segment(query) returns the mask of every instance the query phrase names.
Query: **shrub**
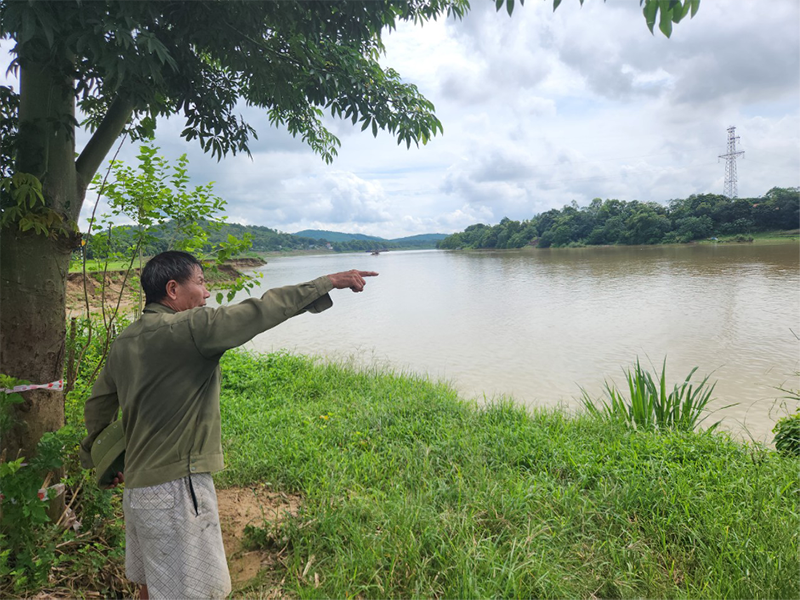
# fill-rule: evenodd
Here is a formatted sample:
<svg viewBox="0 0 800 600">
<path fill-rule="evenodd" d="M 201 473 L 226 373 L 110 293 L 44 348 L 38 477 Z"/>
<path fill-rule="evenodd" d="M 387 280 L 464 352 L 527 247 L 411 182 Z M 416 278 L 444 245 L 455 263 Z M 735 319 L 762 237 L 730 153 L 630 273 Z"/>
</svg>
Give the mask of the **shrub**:
<svg viewBox="0 0 800 600">
<path fill-rule="evenodd" d="M 13 591 L 18 592 L 47 583 L 52 564 L 55 557 L 56 535 L 48 514 L 49 500 L 53 494 L 52 490 L 41 491 L 42 483 L 48 473 L 56 472 L 63 464 L 62 456 L 70 438 L 74 436 L 74 430 L 66 426 L 58 432 L 45 434 L 38 445 L 36 455 L 28 462 L 23 458 L 0 463 L 0 488 L 2 492 L 2 515 L 0 519 L 0 537 L 5 548 L 0 559 L 0 583 L 5 579 L 13 582 Z"/>
<path fill-rule="evenodd" d="M 794 415 L 789 415 L 779 420 L 773 429 L 775 435 L 774 442 L 776 449 L 781 454 L 800 457 L 800 406 Z M 779 387 L 778 390 L 786 393 L 785 398 L 796 402 L 800 402 L 800 390 Z"/>
<path fill-rule="evenodd" d="M 778 421 L 773 429 L 773 433 L 775 433 L 774 442 L 776 449 L 783 454 L 800 457 L 800 408 L 795 414 L 783 418 Z"/>
</svg>

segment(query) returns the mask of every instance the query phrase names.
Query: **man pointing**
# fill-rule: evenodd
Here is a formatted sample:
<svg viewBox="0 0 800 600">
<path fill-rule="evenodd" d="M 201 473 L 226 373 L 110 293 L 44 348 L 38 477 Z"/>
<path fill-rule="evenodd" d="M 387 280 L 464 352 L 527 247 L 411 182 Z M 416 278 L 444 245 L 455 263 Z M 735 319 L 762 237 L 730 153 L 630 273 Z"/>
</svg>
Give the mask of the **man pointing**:
<svg viewBox="0 0 800 600">
<path fill-rule="evenodd" d="M 84 409 L 88 435 L 81 443 L 82 464 L 92 468 L 91 450 L 94 440 L 116 417 L 121 407 L 126 446 L 123 502 L 126 526 L 126 576 L 141 587 L 141 598 L 223 598 L 232 591 L 222 540 L 215 491 L 211 474 L 223 468 L 220 413 L 220 359 L 225 352 L 302 312 L 318 313 L 332 306 L 329 292 L 335 288 L 363 292 L 366 277 L 378 276 L 376 272 L 355 270 L 323 276 L 306 283 L 269 290 L 262 297 L 215 309 L 205 308 L 207 292 L 201 263 L 189 253 L 170 251 L 153 257 L 140 274 L 147 301 L 142 316 L 116 338 Z M 124 480 L 120 472 L 114 483 Z"/>
</svg>

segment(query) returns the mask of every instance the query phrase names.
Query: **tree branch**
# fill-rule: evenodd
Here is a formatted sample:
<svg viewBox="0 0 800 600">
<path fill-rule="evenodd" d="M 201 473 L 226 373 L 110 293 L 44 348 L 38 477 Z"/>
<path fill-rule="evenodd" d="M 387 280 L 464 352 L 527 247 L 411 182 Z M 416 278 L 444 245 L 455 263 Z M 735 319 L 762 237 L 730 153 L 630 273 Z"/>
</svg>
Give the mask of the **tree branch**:
<svg viewBox="0 0 800 600">
<path fill-rule="evenodd" d="M 133 102 L 119 94 L 114 100 L 105 116 L 76 161 L 76 169 L 79 179 L 79 187 L 84 191 L 128 121 L 133 111 Z"/>
</svg>

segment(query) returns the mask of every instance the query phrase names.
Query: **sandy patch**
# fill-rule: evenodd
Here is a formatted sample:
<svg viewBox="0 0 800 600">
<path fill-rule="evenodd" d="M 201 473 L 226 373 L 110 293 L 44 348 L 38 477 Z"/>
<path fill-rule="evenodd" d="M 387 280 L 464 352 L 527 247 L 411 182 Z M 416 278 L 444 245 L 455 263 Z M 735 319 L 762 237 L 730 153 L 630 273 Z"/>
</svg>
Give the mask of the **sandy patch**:
<svg viewBox="0 0 800 600">
<path fill-rule="evenodd" d="M 281 571 L 282 545 L 277 543 L 274 550 L 257 549 L 249 550 L 244 546 L 245 528 L 249 525 L 274 533 L 278 531 L 278 527 L 287 517 L 296 515 L 300 506 L 300 497 L 270 490 L 262 485 L 243 488 L 230 488 L 217 491 L 221 527 L 234 591 L 244 588 L 261 573 L 259 580 L 259 598 L 278 598 L 286 596 L 282 588 L 282 576 L 277 576 Z"/>
</svg>

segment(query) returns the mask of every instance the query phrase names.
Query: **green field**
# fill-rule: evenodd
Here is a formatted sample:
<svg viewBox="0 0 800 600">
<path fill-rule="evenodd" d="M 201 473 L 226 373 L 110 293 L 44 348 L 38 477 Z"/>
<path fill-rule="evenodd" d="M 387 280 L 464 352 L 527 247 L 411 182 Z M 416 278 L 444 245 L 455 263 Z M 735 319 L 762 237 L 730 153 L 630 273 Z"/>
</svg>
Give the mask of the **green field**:
<svg viewBox="0 0 800 600">
<path fill-rule="evenodd" d="M 110 272 L 115 271 L 125 271 L 131 266 L 130 259 L 124 260 L 108 261 L 108 262 L 90 259 L 86 261 L 86 272 L 96 272 L 106 270 Z M 69 273 L 78 273 L 83 272 L 83 264 L 79 261 L 74 261 L 70 263 Z M 133 266 L 134 268 L 138 268 L 138 259 Z"/>
<path fill-rule="evenodd" d="M 799 567 L 798 460 L 782 457 L 767 449 L 739 444 L 723 434 L 637 432 L 590 417 L 551 410 L 529 413 L 506 402 L 482 409 L 460 399 L 450 387 L 376 369 L 364 371 L 284 354 L 257 357 L 231 353 L 223 359 L 223 435 L 228 468 L 217 477 L 219 486 L 268 482 L 273 488 L 302 494 L 305 508 L 279 532 L 268 527 L 253 538 L 287 555 L 289 573 L 276 573 L 288 594 L 304 598 L 372 598 L 599 597 L 796 598 L 800 593 Z M 302 574 L 311 559 L 319 580 Z"/>
<path fill-rule="evenodd" d="M 800 241 L 800 230 L 789 230 L 785 231 L 778 231 L 760 232 L 749 234 L 728 235 L 720 236 L 715 240 L 704 240 L 700 243 L 706 244 L 723 243 L 744 243 L 767 244 L 794 242 Z"/>
</svg>

